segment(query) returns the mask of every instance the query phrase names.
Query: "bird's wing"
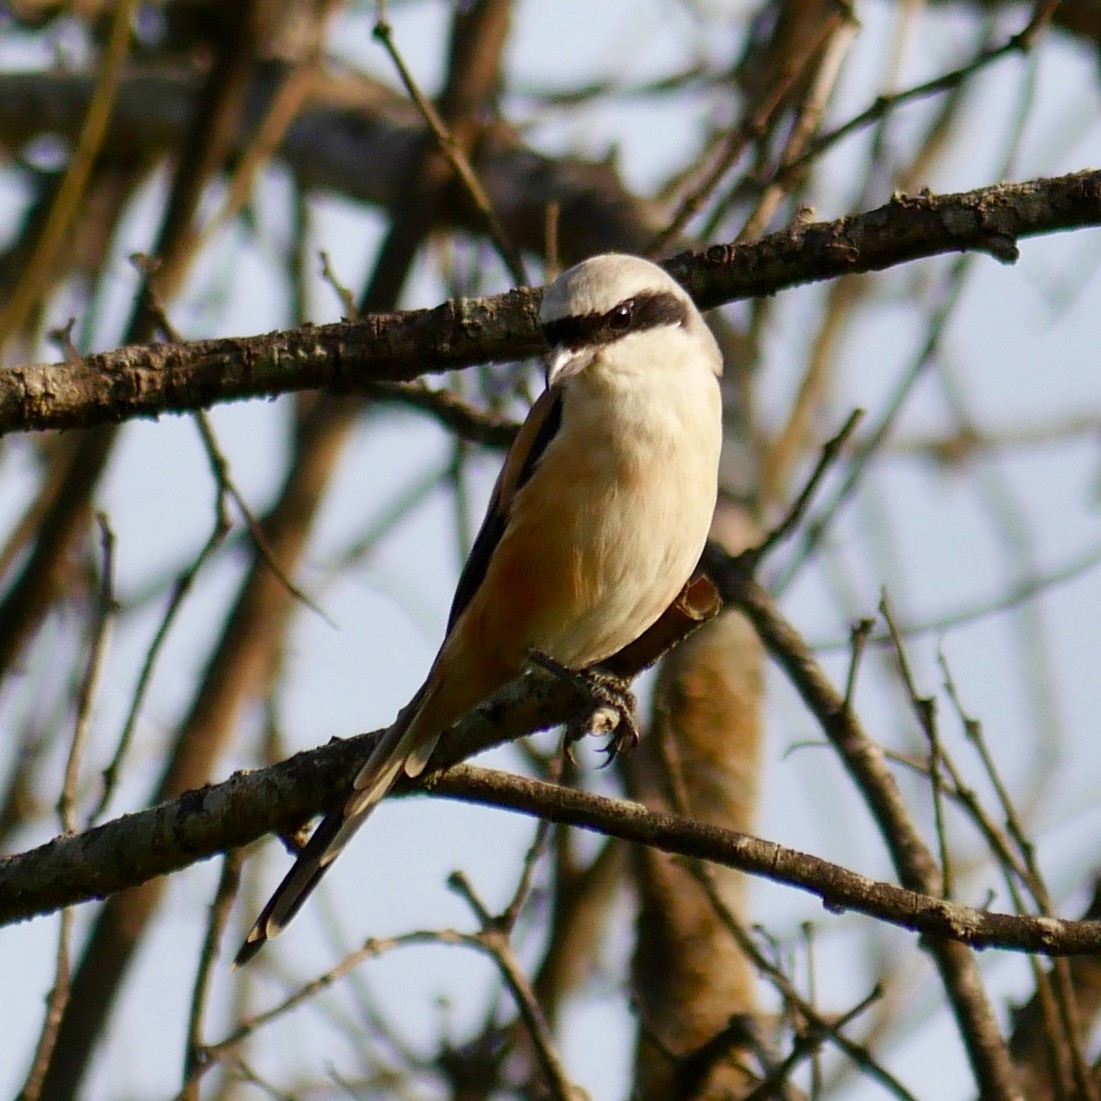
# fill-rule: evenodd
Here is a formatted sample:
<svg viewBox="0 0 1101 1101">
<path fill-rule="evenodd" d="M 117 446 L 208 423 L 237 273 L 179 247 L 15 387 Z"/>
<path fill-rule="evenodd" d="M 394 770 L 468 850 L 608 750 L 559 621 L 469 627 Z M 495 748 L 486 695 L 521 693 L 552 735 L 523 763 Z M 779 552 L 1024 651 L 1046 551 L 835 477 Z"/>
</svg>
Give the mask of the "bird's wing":
<svg viewBox="0 0 1101 1101">
<path fill-rule="evenodd" d="M 233 963 L 235 967 L 246 963 L 293 918 L 337 856 L 391 786 L 404 767 L 409 776 L 419 775 L 434 749 L 440 730 L 423 730 L 424 721 L 432 722 L 432 715 L 421 714 L 423 705 L 432 699 L 437 685 L 431 677 L 383 736 L 356 777 L 352 793 L 325 816 L 255 922 Z M 490 560 L 506 528 L 512 499 L 530 477 L 561 423 L 561 387 L 551 387 L 536 401 L 510 448 L 495 487 L 486 516 L 460 578 L 449 617 L 448 635 L 484 580 Z"/>
<path fill-rule="evenodd" d="M 509 450 L 498 478 L 484 519 L 458 582 L 446 628 L 449 634 L 483 581 L 493 554 L 506 528 L 513 498 L 530 477 L 547 447 L 559 430 L 561 424 L 563 392 L 561 386 L 552 386 L 543 392 L 534 404 Z"/>
</svg>

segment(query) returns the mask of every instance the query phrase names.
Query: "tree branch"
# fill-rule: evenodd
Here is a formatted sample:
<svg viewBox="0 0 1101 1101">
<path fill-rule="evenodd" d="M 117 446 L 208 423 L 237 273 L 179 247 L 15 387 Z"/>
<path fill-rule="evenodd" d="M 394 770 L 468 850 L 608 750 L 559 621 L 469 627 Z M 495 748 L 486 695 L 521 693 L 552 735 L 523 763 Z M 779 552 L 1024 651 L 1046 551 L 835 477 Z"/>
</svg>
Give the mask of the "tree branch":
<svg viewBox="0 0 1101 1101">
<path fill-rule="evenodd" d="M 421 156 L 427 132 L 417 108 L 391 87 L 361 74 L 315 71 L 302 107 L 273 152 L 306 191 L 336 193 L 395 211 L 408 199 L 407 181 Z M 564 214 L 558 245 L 569 262 L 605 248 L 641 251 L 667 220 L 660 203 L 633 195 L 622 184 L 611 162 L 547 157 L 524 145 L 521 135 L 498 118 L 480 135 L 474 164 L 486 187 L 489 201 L 518 247 L 538 253 L 543 249 L 547 206 L 554 201 Z M 104 143 L 105 155 L 125 159 L 175 155 L 202 88 L 201 76 L 136 70 L 122 80 Z M 94 86 L 94 76 L 78 73 L 0 73 L 0 145 L 15 151 L 43 132 L 71 139 L 78 133 Z M 238 156 L 246 153 L 294 66 L 272 59 L 258 65 L 231 151 Z M 484 217 L 457 193 L 440 213 L 441 224 L 483 234 Z"/>
<path fill-rule="evenodd" d="M 431 774 L 423 787 L 439 795 L 511 810 L 746 871 L 817 895 L 830 912 L 853 910 L 923 934 L 957 940 L 976 948 L 996 947 L 1055 955 L 1074 955 L 1101 952 L 1101 921 L 1073 921 L 984 911 L 867 878 L 819 858 L 744 834 L 674 815 L 650 811 L 637 804 L 473 766 L 457 765 Z M 136 884 L 135 869 L 141 861 L 141 878 L 165 874 L 288 826 L 313 812 L 337 780 L 346 778 L 364 753 L 366 735 L 304 753 L 267 769 L 238 774 L 223 782 L 75 836 L 62 836 L 37 849 L 0 861 L 0 923 L 7 924 Z"/>
<path fill-rule="evenodd" d="M 430 309 L 367 316 L 361 320 L 245 337 L 125 347 L 69 363 L 10 367 L 0 375 L 0 432 L 79 427 L 203 408 L 211 404 L 307 389 L 358 390 L 381 381 L 408 381 L 428 373 L 538 354 L 544 347 L 537 325 L 538 289 L 523 289 L 488 298 L 450 301 Z M 684 253 L 666 265 L 705 310 L 743 298 L 768 295 L 800 284 L 886 268 L 916 259 L 952 252 L 987 251 L 1004 261 L 1015 260 L 1018 239 L 1101 224 L 1101 171 L 1087 171 L 1055 179 L 1000 185 L 954 195 L 897 197 L 880 209 L 830 222 L 800 223 L 748 245 L 715 245 L 701 253 Z"/>
</svg>

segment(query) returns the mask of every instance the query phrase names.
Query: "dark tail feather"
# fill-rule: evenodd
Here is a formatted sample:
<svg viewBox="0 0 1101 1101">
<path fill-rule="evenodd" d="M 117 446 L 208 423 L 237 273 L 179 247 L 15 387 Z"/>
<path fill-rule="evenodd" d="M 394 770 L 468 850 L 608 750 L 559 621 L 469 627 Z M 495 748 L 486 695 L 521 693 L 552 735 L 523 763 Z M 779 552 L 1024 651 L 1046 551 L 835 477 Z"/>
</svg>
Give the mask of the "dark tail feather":
<svg viewBox="0 0 1101 1101">
<path fill-rule="evenodd" d="M 415 748 L 416 733 L 413 728 L 424 693 L 422 689 L 382 738 L 357 776 L 351 794 L 325 816 L 260 914 L 233 962 L 233 968 L 242 966 L 258 953 L 265 943 L 280 932 L 297 913 L 351 837 L 391 787 Z"/>
<path fill-rule="evenodd" d="M 345 818 L 344 805 L 326 815 L 259 915 L 232 963 L 233 969 L 243 966 L 257 954 L 268 940 L 277 935 L 296 914 L 325 874 L 332 861 L 324 859 L 333 840 L 339 833 Z"/>
</svg>

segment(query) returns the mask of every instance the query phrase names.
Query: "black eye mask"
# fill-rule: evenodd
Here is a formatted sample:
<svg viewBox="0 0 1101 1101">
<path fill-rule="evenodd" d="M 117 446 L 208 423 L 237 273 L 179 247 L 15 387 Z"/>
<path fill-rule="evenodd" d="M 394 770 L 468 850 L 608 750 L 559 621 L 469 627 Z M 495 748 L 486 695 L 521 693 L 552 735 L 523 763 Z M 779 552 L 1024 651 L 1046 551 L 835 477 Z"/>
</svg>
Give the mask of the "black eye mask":
<svg viewBox="0 0 1101 1101">
<path fill-rule="evenodd" d="M 686 326 L 688 319 L 688 307 L 679 297 L 668 291 L 643 292 L 623 301 L 605 313 L 570 317 L 549 322 L 543 325 L 544 335 L 550 345 L 572 348 L 590 347 L 610 344 L 630 332 L 637 332 L 668 325 Z"/>
</svg>

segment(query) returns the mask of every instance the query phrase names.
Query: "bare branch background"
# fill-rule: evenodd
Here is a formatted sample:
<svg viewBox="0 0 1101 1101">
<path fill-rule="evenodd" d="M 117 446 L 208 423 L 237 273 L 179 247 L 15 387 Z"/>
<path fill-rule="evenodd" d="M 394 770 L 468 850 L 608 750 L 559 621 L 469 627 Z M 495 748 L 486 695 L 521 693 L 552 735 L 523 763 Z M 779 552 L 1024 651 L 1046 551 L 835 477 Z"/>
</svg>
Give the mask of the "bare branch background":
<svg viewBox="0 0 1101 1101">
<path fill-rule="evenodd" d="M 1101 207 L 1100 21 L 1087 3 L 879 5 L 822 0 L 585 3 L 289 0 L 16 0 L 0 12 L 0 831 L 1 1089 L 24 1098 L 331 1096 L 611 1098 L 1096 1098 L 1098 996 L 1096 615 L 1099 605 L 1096 315 Z M 655 254 L 711 313 L 727 361 L 723 492 L 705 573 L 617 666 L 632 673 L 665 655 L 644 689 L 647 735 L 634 759 L 600 772 L 593 752 L 566 759 L 553 729 L 578 706 L 564 685 L 521 681 L 451 732 L 425 798 L 389 800 L 296 925 L 251 967 L 230 976 L 223 963 L 287 857 L 264 835 L 296 836 L 423 676 L 501 449 L 537 387 L 539 287 L 563 265 L 608 248 Z M 459 763 L 492 746 L 491 769 Z"/>
</svg>

